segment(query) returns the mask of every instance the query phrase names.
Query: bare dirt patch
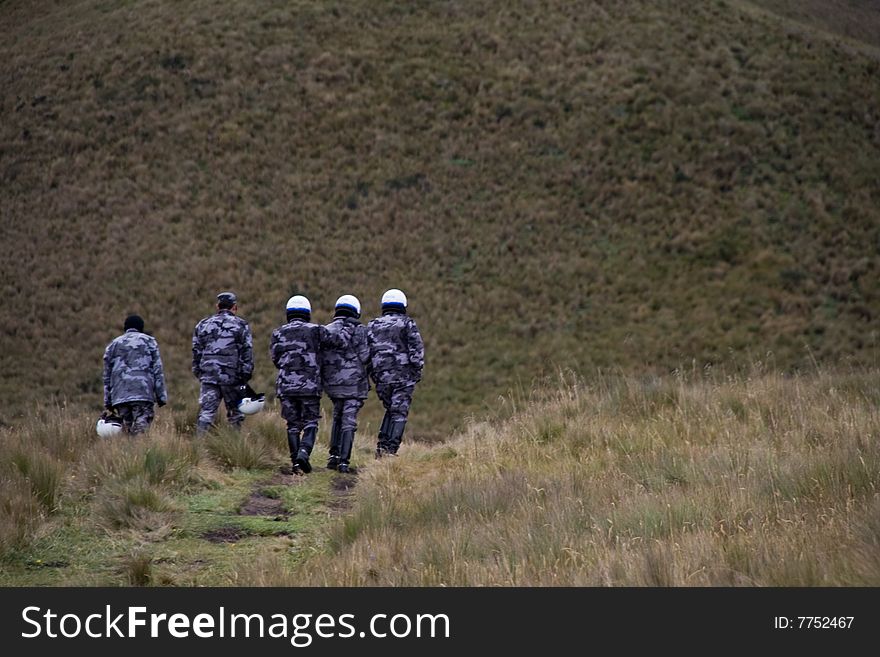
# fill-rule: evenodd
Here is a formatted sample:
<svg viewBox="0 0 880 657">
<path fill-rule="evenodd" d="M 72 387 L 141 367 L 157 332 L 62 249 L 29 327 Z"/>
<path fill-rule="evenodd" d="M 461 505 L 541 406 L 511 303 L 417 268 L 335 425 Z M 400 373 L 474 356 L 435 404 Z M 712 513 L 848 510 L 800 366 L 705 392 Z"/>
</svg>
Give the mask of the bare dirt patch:
<svg viewBox="0 0 880 657">
<path fill-rule="evenodd" d="M 239 515 L 254 516 L 266 516 L 285 517 L 289 514 L 283 510 L 283 500 L 267 497 L 259 493 L 253 493 L 239 510 Z"/>
<path fill-rule="evenodd" d="M 357 474 L 338 474 L 331 479 L 330 485 L 332 496 L 326 505 L 331 509 L 338 511 L 344 511 L 350 508 L 352 504 L 353 494 L 353 490 L 357 482 Z"/>
<path fill-rule="evenodd" d="M 303 477 L 297 475 L 284 473 L 278 473 L 273 476 L 269 482 L 272 485 L 283 485 L 287 486 L 300 484 L 303 480 Z"/>
<path fill-rule="evenodd" d="M 243 529 L 236 527 L 222 527 L 217 529 L 211 530 L 203 533 L 201 537 L 206 540 L 213 543 L 230 543 L 237 542 L 248 535 Z"/>
</svg>

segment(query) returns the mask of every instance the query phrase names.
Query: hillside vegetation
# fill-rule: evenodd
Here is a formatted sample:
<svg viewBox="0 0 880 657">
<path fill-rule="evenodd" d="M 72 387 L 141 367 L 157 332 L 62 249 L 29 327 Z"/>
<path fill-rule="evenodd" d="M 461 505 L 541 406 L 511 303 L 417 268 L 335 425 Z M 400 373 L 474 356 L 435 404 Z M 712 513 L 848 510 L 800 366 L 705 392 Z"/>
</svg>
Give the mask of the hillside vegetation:
<svg viewBox="0 0 880 657">
<path fill-rule="evenodd" d="M 426 340 L 427 363 L 408 436 L 443 439 L 470 414 L 485 412 L 497 395 L 561 366 L 585 373 L 607 368 L 664 373 L 690 363 L 730 366 L 767 358 L 789 372 L 809 363 L 876 364 L 880 230 L 880 66 L 875 60 L 726 2 L 651 1 L 513 2 L 272 1 L 262 2 L 8 2 L 0 3 L 0 237 L 7 253 L 0 261 L 0 421 L 11 425 L 54 398 L 67 406 L 100 407 L 100 355 L 128 312 L 140 312 L 163 349 L 174 411 L 193 420 L 197 387 L 188 370 L 190 333 L 221 289 L 235 289 L 256 336 L 257 387 L 269 390 L 275 374 L 266 354 L 270 332 L 282 319 L 284 302 L 294 291 L 309 295 L 322 322 L 340 293 L 356 293 L 373 316 L 384 288 L 403 287 Z M 363 418 L 375 426 L 378 405 L 371 400 Z"/>
<path fill-rule="evenodd" d="M 875 48 L 880 48 L 880 4 L 875 0 L 751 0 L 752 3 L 813 28 L 817 28 L 832 34 L 863 42 Z"/>
</svg>

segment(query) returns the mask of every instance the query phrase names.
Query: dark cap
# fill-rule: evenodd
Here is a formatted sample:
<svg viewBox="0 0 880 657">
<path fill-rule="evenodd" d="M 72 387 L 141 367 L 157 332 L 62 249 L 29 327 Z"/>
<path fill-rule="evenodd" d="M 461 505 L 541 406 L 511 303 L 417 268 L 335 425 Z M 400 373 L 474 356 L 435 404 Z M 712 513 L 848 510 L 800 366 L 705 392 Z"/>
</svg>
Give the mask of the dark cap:
<svg viewBox="0 0 880 657">
<path fill-rule="evenodd" d="M 217 295 L 217 299 L 218 303 L 227 304 L 232 305 L 237 303 L 237 298 L 235 294 L 230 291 L 222 292 Z"/>
<path fill-rule="evenodd" d="M 143 332 L 144 328 L 144 320 L 138 315 L 130 315 L 125 319 L 124 326 L 124 330 L 135 329 L 140 332 Z"/>
</svg>

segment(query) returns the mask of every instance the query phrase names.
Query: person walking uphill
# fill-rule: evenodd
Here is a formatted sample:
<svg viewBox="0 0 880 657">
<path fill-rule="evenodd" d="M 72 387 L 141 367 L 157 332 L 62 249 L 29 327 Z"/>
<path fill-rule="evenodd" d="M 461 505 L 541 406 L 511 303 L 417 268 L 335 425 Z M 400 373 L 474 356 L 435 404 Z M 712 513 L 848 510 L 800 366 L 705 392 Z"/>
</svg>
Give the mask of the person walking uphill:
<svg viewBox="0 0 880 657">
<path fill-rule="evenodd" d="M 386 412 L 379 431 L 376 458 L 396 454 L 401 443 L 415 386 L 420 381 L 424 364 L 424 345 L 415 321 L 407 315 L 407 299 L 403 292 L 397 289 L 390 289 L 382 295 L 382 316 L 374 319 L 367 325 L 370 350 L 370 373 Z"/>
<path fill-rule="evenodd" d="M 367 397 L 370 388 L 368 373 L 370 352 L 366 327 L 360 323 L 361 308 L 359 300 L 354 295 L 342 295 L 336 301 L 333 321 L 325 326 L 328 340 L 323 353 L 322 374 L 324 388 L 333 403 L 333 420 L 327 468 L 344 473 L 350 472 L 350 461 L 357 424 L 357 415 Z"/>
<path fill-rule="evenodd" d="M 130 315 L 125 320 L 123 334 L 116 338 L 106 347 L 103 359 L 104 408 L 117 413 L 122 420 L 124 430 L 133 435 L 140 434 L 148 429 L 154 418 L 154 403 L 164 406 L 167 400 L 163 366 L 157 342 L 154 338 L 144 333 L 144 321 L 139 315 Z"/>
<path fill-rule="evenodd" d="M 225 404 L 228 423 L 238 430 L 245 416 L 237 409 L 241 398 L 237 388 L 251 379 L 253 371 L 253 342 L 250 327 L 244 319 L 237 316 L 238 308 L 236 295 L 231 292 L 223 292 L 217 295 L 217 313 L 201 320 L 194 329 L 192 340 L 192 373 L 201 381 L 197 435 L 202 435 L 212 426 L 222 398 Z"/>
<path fill-rule="evenodd" d="M 310 456 L 315 443 L 320 415 L 321 375 L 321 349 L 325 330 L 322 326 L 311 323 L 311 304 L 305 296 L 297 295 L 290 298 L 286 305 L 287 323 L 273 331 L 270 342 L 270 355 L 273 363 L 279 370 L 276 381 L 276 393 L 281 402 L 281 413 L 287 424 L 288 445 L 294 473 L 299 474 L 311 472 Z"/>
</svg>

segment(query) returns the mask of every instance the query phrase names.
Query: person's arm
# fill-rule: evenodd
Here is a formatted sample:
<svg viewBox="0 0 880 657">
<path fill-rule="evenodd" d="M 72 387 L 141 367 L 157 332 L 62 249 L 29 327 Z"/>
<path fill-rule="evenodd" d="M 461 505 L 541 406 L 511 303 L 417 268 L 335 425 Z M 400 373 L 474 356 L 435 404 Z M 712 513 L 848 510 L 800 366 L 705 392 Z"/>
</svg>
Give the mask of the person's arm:
<svg viewBox="0 0 880 657">
<path fill-rule="evenodd" d="M 104 407 L 109 410 L 111 407 L 112 398 L 111 381 L 112 375 L 112 349 L 113 343 L 110 343 L 105 350 L 103 358 L 103 385 Z"/>
<path fill-rule="evenodd" d="M 199 325 L 197 325 L 193 331 L 192 344 L 192 372 L 198 379 L 200 376 L 200 366 L 203 350 L 199 333 Z"/>
<path fill-rule="evenodd" d="M 355 343 L 355 351 L 359 362 L 364 366 L 368 373 L 371 368 L 370 349 L 367 332 L 365 328 L 361 326 L 357 326 L 354 333 Z"/>
<path fill-rule="evenodd" d="M 270 357 L 275 367 L 280 369 L 279 359 L 280 357 L 280 352 L 278 348 L 280 337 L 278 330 L 276 329 L 272 334 L 270 341 L 270 348 L 269 346 Z"/>
<path fill-rule="evenodd" d="M 254 367 L 253 354 L 253 342 L 251 330 L 247 322 L 244 322 L 243 329 L 241 335 L 241 342 L 239 356 L 239 372 L 242 383 L 251 380 Z"/>
<path fill-rule="evenodd" d="M 328 348 L 342 350 L 348 348 L 352 336 L 353 330 L 351 326 L 343 322 L 338 331 L 332 331 L 325 326 L 321 326 L 321 347 Z"/>
<path fill-rule="evenodd" d="M 421 379 L 422 371 L 424 367 L 424 344 L 416 323 L 412 319 L 408 323 L 408 340 L 409 360 L 418 381 Z"/>
<path fill-rule="evenodd" d="M 166 405 L 167 401 L 167 392 L 165 383 L 164 370 L 157 342 L 153 342 L 152 365 L 151 363 L 154 386 L 154 392 L 157 403 L 160 407 Z"/>
</svg>

